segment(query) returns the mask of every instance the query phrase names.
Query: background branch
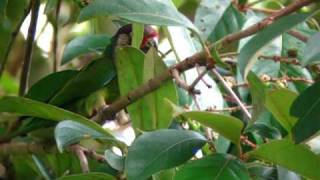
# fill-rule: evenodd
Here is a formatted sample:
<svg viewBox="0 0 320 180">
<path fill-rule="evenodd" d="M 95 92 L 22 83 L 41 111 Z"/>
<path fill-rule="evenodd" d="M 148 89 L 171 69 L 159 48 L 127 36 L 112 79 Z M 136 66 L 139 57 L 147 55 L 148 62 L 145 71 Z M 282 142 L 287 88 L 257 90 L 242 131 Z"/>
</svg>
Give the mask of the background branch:
<svg viewBox="0 0 320 180">
<path fill-rule="evenodd" d="M 13 45 L 15 41 L 17 36 L 19 33 L 21 27 L 24 21 L 28 15 L 31 9 L 31 1 L 28 6 L 24 11 L 24 13 L 22 17 L 16 26 L 16 27 L 12 33 L 11 34 L 11 38 L 8 45 L 7 49 L 6 49 L 4 57 L 0 65 L 0 79 L 3 73 L 8 59 Z"/>
<path fill-rule="evenodd" d="M 20 82 L 19 95 L 22 96 L 26 93 L 28 85 L 30 70 L 30 68 L 32 60 L 32 54 L 34 42 L 36 31 L 38 16 L 39 12 L 40 0 L 31 0 L 31 19 L 28 31 L 27 41 L 26 44 L 26 50 L 25 54 L 23 67 L 22 70 Z"/>
</svg>

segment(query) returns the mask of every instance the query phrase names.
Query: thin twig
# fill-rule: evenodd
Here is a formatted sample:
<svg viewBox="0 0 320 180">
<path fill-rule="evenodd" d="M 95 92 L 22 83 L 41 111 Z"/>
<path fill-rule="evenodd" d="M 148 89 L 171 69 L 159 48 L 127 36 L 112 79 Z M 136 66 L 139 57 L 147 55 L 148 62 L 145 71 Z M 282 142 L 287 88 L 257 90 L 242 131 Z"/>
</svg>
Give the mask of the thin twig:
<svg viewBox="0 0 320 180">
<path fill-rule="evenodd" d="M 79 145 L 77 144 L 75 145 L 73 145 L 69 148 L 77 155 L 80 162 L 80 165 L 83 173 L 87 173 L 90 172 L 88 160 L 84 151 L 86 150 Z"/>
<path fill-rule="evenodd" d="M 227 91 L 233 98 L 236 102 L 241 108 L 241 109 L 247 117 L 249 119 L 251 119 L 251 115 L 247 109 L 242 102 L 231 88 L 220 74 L 216 69 L 213 69 L 211 70 L 213 73 L 219 80 Z"/>
<path fill-rule="evenodd" d="M 203 77 L 208 71 L 207 69 L 206 72 L 206 73 L 202 75 L 200 75 L 205 72 L 202 72 L 201 74 L 200 70 L 200 68 L 198 64 L 196 64 L 196 68 L 198 75 L 198 77 L 201 76 L 201 81 L 208 87 L 206 88 L 211 88 L 212 87 L 208 82 L 207 83 Z"/>
<path fill-rule="evenodd" d="M 192 95 L 193 94 L 200 94 L 201 92 L 193 87 L 189 86 L 181 77 L 180 79 L 180 75 L 179 73 L 176 69 L 172 69 L 171 74 L 172 72 L 172 77 L 174 78 L 177 85 L 181 88 L 185 90 L 190 94 Z"/>
<path fill-rule="evenodd" d="M 5 53 L 4 57 L 0 65 L 0 78 L 1 78 L 3 73 L 8 59 L 13 45 L 15 41 L 17 36 L 19 33 L 21 27 L 24 21 L 28 15 L 31 9 L 31 4 L 30 2 L 28 6 L 24 11 L 24 13 L 22 17 L 18 23 L 14 30 L 11 34 L 11 40 L 10 40 L 6 50 Z"/>
<path fill-rule="evenodd" d="M 30 68 L 32 60 L 32 54 L 34 42 L 36 31 L 38 17 L 40 4 L 40 0 L 32 0 L 31 3 L 32 4 L 31 11 L 31 19 L 28 32 L 26 48 L 25 56 L 24 58 L 24 62 L 21 75 L 20 83 L 19 94 L 20 96 L 24 96 L 27 90 L 29 80 Z"/>
<path fill-rule="evenodd" d="M 241 110 L 241 107 L 240 106 L 236 106 L 234 107 L 229 107 L 221 109 L 211 108 L 209 108 L 205 111 L 214 112 L 233 112 Z M 248 105 L 244 106 L 248 109 L 252 109 L 252 106 L 246 106 Z"/>
<path fill-rule="evenodd" d="M 54 26 L 53 44 L 53 72 L 57 72 L 58 70 L 59 63 L 58 60 L 58 43 L 59 27 L 59 19 L 61 3 L 61 0 L 58 0 L 57 2 L 55 14 L 55 18 L 56 18 Z"/>
<path fill-rule="evenodd" d="M 301 65 L 299 61 L 297 59 L 288 57 L 278 56 L 270 56 L 260 55 L 258 58 L 258 59 L 263 60 L 271 60 L 275 62 L 279 62 L 287 64 L 297 65 Z"/>
<path fill-rule="evenodd" d="M 203 79 L 203 78 L 209 71 L 209 69 L 204 70 L 203 72 L 199 73 L 198 77 L 195 79 L 189 87 L 189 89 L 195 89 L 195 86 L 200 82 L 198 81 L 203 80 L 203 82 L 208 86 L 206 87 L 211 88 L 211 85 L 207 84 Z"/>
<path fill-rule="evenodd" d="M 257 145 L 249 140 L 247 136 L 245 136 L 241 135 L 240 139 L 242 143 L 251 147 L 254 149 L 258 148 L 257 147 Z"/>
<path fill-rule="evenodd" d="M 275 78 L 276 77 L 269 77 L 269 76 L 267 77 L 265 76 L 261 78 L 260 77 L 261 81 L 266 82 L 300 82 L 308 84 L 313 84 L 314 82 L 313 80 L 304 78 L 302 77 L 291 77 L 287 76 Z M 238 84 L 235 84 L 231 87 L 247 87 L 250 85 L 247 83 L 242 83 Z"/>
</svg>

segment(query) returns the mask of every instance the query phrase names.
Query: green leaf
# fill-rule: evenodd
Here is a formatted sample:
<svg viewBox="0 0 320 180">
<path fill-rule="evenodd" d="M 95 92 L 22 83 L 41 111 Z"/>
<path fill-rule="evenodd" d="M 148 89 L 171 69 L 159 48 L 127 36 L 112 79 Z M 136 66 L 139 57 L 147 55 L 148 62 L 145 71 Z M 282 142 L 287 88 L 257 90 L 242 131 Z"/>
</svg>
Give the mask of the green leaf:
<svg viewBox="0 0 320 180">
<path fill-rule="evenodd" d="M 51 105 L 25 98 L 20 97 L 6 96 L 0 98 L 0 112 L 16 113 L 22 116 L 31 116 L 46 119 L 58 121 L 62 121 L 68 119 L 81 123 L 105 135 L 112 137 L 111 133 L 104 129 L 99 125 L 88 119 L 84 117 L 79 115 Z"/>
<path fill-rule="evenodd" d="M 303 54 L 303 59 L 301 60 L 300 61 L 302 65 L 306 65 L 313 64 L 320 61 L 320 33 L 317 33 L 317 34 L 309 38 L 311 39 L 307 42 L 307 43 L 304 49 Z"/>
<path fill-rule="evenodd" d="M 84 139 L 102 139 L 107 141 L 110 142 L 118 141 L 111 135 L 107 136 L 104 134 L 83 124 L 70 120 L 67 120 L 60 122 L 56 127 L 54 132 L 57 145 L 58 148 L 61 153 L 64 149 L 70 145 L 77 143 Z"/>
<path fill-rule="evenodd" d="M 44 12 L 46 14 L 48 14 L 56 8 L 58 3 L 58 0 L 47 0 L 47 1 Z"/>
<path fill-rule="evenodd" d="M 137 23 L 133 23 L 132 27 L 133 31 L 131 32 L 133 32 L 132 39 L 132 46 L 138 49 L 139 49 L 143 39 L 144 35 L 144 25 L 142 24 Z"/>
<path fill-rule="evenodd" d="M 234 157 L 230 155 L 224 154 L 217 154 L 205 157 L 201 159 L 192 161 L 181 168 L 177 173 L 174 180 L 195 180 L 193 179 L 210 180 L 214 179 L 217 180 L 229 180 L 233 179 L 244 180 L 249 180 L 250 178 L 247 170 L 244 164 L 242 164 L 239 160 Z"/>
<path fill-rule="evenodd" d="M 261 31 L 256 35 L 247 43 L 244 46 L 241 50 L 238 59 L 239 66 L 240 72 L 244 78 L 245 77 L 246 77 L 253 65 L 257 59 L 256 58 L 263 47 L 272 41 L 273 39 L 282 34 L 296 25 L 302 22 L 312 15 L 312 14 L 307 13 L 309 14 L 295 14 L 286 16 L 278 20 Z"/>
<path fill-rule="evenodd" d="M 79 73 L 68 81 L 60 91 L 55 94 L 49 102 L 51 104 L 59 106 L 65 104 L 78 98 L 82 98 L 87 96 L 101 88 L 110 82 L 115 76 L 116 72 L 112 61 L 111 60 L 102 58 L 102 59 L 95 60 L 88 65 L 81 69 Z"/>
<path fill-rule="evenodd" d="M 297 120 L 296 118 L 290 115 L 290 108 L 292 104 L 298 95 L 296 93 L 286 89 L 277 89 L 279 90 L 275 90 L 268 92 L 267 91 L 265 105 L 268 110 L 269 110 L 282 126 L 286 129 L 289 134 L 291 134 L 291 131 Z"/>
<path fill-rule="evenodd" d="M 235 9 L 232 5 L 230 0 L 218 0 L 220 1 L 212 0 L 202 0 L 200 5 L 196 12 L 195 19 L 195 24 L 201 32 L 201 36 L 205 39 L 207 39 L 211 42 L 214 42 L 223 37 L 229 34 L 240 30 L 245 20 L 243 15 Z"/>
<path fill-rule="evenodd" d="M 6 13 L 6 9 L 8 0 L 1 0 L 0 3 L 0 20 L 1 20 L 5 17 Z"/>
<path fill-rule="evenodd" d="M 72 70 L 64 70 L 66 71 L 62 71 L 54 73 L 53 73 L 43 78 L 33 85 L 28 92 L 26 96 L 28 98 L 39 101 L 43 102 L 47 102 L 51 98 L 72 78 L 80 71 Z"/>
<path fill-rule="evenodd" d="M 231 2 L 230 0 L 221 0 L 217 1 L 213 0 L 202 0 L 196 12 L 195 17 L 195 24 L 201 32 L 201 36 L 206 40 L 209 36 L 214 30 L 219 22 L 222 18 L 225 12 L 228 8 L 230 6 Z"/>
<path fill-rule="evenodd" d="M 130 92 L 141 84 L 142 84 L 143 78 L 144 53 L 137 49 L 130 47 L 126 47 L 124 48 L 118 48 L 116 51 L 116 64 L 118 80 L 120 92 L 120 95 L 123 96 Z M 142 114 L 143 110 L 142 105 L 142 98 L 134 103 L 128 106 L 127 109 L 130 115 L 134 128 L 144 129 L 143 125 Z"/>
<path fill-rule="evenodd" d="M 248 76 L 248 78 L 247 78 L 249 83 L 251 95 L 252 97 L 253 113 L 252 122 L 256 121 L 260 115 L 265 109 L 264 107 L 265 95 L 265 86 L 258 76 L 254 73 L 251 71 Z"/>
<path fill-rule="evenodd" d="M 295 116 L 295 117 L 299 118 L 298 121 L 293 128 L 293 133 L 296 144 L 297 143 L 304 141 L 312 136 L 317 132 L 319 131 L 320 127 L 320 93 L 319 95 L 320 89 L 320 82 L 317 82 L 301 93 L 296 99 L 293 103 L 290 110 L 291 115 Z"/>
<path fill-rule="evenodd" d="M 173 176 L 174 177 L 176 172 L 175 168 L 173 168 L 171 169 L 163 170 L 158 173 L 157 173 L 152 176 L 153 180 L 173 180 Z"/>
<path fill-rule="evenodd" d="M 116 154 L 111 150 L 106 150 L 104 155 L 107 162 L 111 167 L 119 171 L 124 171 L 125 161 L 125 157 L 121 156 L 120 156 Z"/>
<path fill-rule="evenodd" d="M 19 87 L 19 83 L 18 83 L 17 79 L 16 79 L 10 75 L 8 73 L 4 72 L 1 77 L 0 80 L 0 92 L 1 90 L 4 94 L 9 95 L 14 94 L 18 94 Z"/>
<path fill-rule="evenodd" d="M 77 174 L 66 176 L 61 177 L 56 180 L 88 180 L 92 179 L 97 180 L 116 180 L 116 178 L 110 175 L 103 173 L 97 173 L 93 172 L 95 173 L 79 174 Z"/>
<path fill-rule="evenodd" d="M 181 26 L 189 28 L 196 30 L 193 24 L 183 15 L 177 11 L 177 10 L 170 0 L 161 0 L 163 1 L 155 0 L 143 0 L 135 1 L 119 0 L 115 1 L 111 0 L 95 0 L 94 2 L 90 3 L 87 7 L 83 8 L 79 15 L 78 20 L 80 22 L 84 21 L 96 16 L 106 15 L 109 16 L 115 16 L 131 22 L 135 22 L 145 24 L 157 25 L 162 26 Z"/>
<path fill-rule="evenodd" d="M 320 157 L 313 153 L 309 148 L 304 145 L 300 144 L 301 145 L 294 144 L 289 141 L 285 140 L 277 140 L 263 145 L 252 151 L 247 154 L 250 158 L 254 158 L 282 166 L 301 175 L 311 179 L 320 179 L 320 171 L 317 169 L 320 165 Z"/>
<path fill-rule="evenodd" d="M 166 102 L 169 100 L 176 104 L 178 100 L 176 89 L 173 80 L 168 80 L 159 88 L 153 92 L 147 95 L 143 99 L 143 123 L 146 130 L 152 130 L 162 128 L 168 128 L 171 123 L 173 117 L 173 111 L 170 104 Z M 145 57 L 144 64 L 144 73 L 143 82 L 148 82 L 152 78 L 159 76 L 162 73 L 167 70 L 166 66 L 159 56 L 158 56 L 156 48 L 151 48 Z"/>
<path fill-rule="evenodd" d="M 206 143 L 206 139 L 201 135 L 195 132 L 182 130 L 164 129 L 166 130 L 161 130 L 149 132 L 143 134 L 137 138 L 129 149 L 128 153 L 128 157 L 126 159 L 125 169 L 129 180 L 135 180 L 137 179 L 142 180 L 147 178 L 158 171 L 171 168 L 181 164 L 188 160 Z"/>
<path fill-rule="evenodd" d="M 111 39 L 109 36 L 100 34 L 101 35 L 95 34 L 91 34 L 93 35 L 88 35 L 80 37 L 77 37 L 67 44 L 64 50 L 61 62 L 62 65 L 67 63 L 69 62 L 76 57 L 87 53 L 101 51 L 99 52 L 103 52 L 103 51 L 107 45 L 111 43 L 110 39 Z"/>
<path fill-rule="evenodd" d="M 197 121 L 202 124 L 211 128 L 216 132 L 220 134 L 231 141 L 237 145 L 239 145 L 240 141 L 240 137 L 243 126 L 243 125 L 242 121 L 232 116 L 214 113 L 206 112 L 195 111 L 192 111 L 188 112 L 180 113 L 177 115 Z"/>
</svg>

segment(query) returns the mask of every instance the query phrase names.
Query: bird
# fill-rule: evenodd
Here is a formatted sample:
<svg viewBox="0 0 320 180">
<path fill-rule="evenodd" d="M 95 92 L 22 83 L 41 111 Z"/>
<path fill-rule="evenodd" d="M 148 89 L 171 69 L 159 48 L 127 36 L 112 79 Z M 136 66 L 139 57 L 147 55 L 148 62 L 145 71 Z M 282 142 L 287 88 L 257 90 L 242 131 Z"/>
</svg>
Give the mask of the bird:
<svg viewBox="0 0 320 180">
<path fill-rule="evenodd" d="M 119 97 L 119 91 L 117 87 L 117 79 L 116 75 L 113 80 L 103 87 L 95 87 L 94 86 L 95 90 L 87 95 L 87 97 L 79 98 L 78 100 L 69 102 L 65 102 L 62 107 L 85 116 L 91 118 L 97 113 L 99 108 L 103 105 L 111 103 L 117 98 Z M 107 45 L 104 51 L 103 56 L 99 59 L 115 61 L 115 51 L 118 46 L 130 46 L 132 41 L 132 24 L 128 24 L 119 28 L 115 34 L 111 38 L 110 44 Z M 53 121 L 39 121 L 33 118 L 29 118 L 21 128 L 14 133 L 17 135 L 24 135 L 28 133 L 41 128 L 52 127 L 57 123 Z M 152 26 L 146 25 L 144 27 L 144 36 L 141 43 L 140 50 L 145 53 L 152 47 L 157 47 L 157 43 L 158 33 Z M 90 68 L 90 64 L 82 68 L 83 69 Z M 48 99 L 45 103 L 49 103 Z M 32 97 L 28 97 L 32 99 Z M 125 41 L 122 40 L 125 39 Z"/>
<path fill-rule="evenodd" d="M 132 24 L 127 24 L 118 29 L 118 30 L 113 36 L 111 39 L 111 43 L 107 46 L 104 52 L 104 55 L 112 59 L 114 59 L 115 50 L 117 46 L 124 46 L 131 45 L 132 41 L 132 33 L 133 31 Z M 159 35 L 157 31 L 152 26 L 148 25 L 144 25 L 144 35 L 140 46 L 140 50 L 141 50 L 145 53 L 147 53 L 150 48 L 153 47 L 157 48 L 157 44 L 159 37 Z"/>
</svg>

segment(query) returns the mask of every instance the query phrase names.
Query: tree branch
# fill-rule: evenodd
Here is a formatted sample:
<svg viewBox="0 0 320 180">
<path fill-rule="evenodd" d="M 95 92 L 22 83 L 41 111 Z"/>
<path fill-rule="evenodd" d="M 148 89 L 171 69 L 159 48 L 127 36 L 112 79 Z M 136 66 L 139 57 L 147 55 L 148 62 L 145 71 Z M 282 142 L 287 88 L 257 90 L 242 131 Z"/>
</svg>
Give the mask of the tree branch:
<svg viewBox="0 0 320 180">
<path fill-rule="evenodd" d="M 113 115 L 115 113 L 122 109 L 131 104 L 145 95 L 157 89 L 166 81 L 172 78 L 171 72 L 173 68 L 179 71 L 179 72 L 183 72 L 194 67 L 198 64 L 203 66 L 207 66 L 207 60 L 206 51 L 201 52 L 197 53 L 192 56 L 187 58 L 183 61 L 173 66 L 169 69 L 157 77 L 151 79 L 146 83 L 124 96 L 121 97 L 109 106 L 103 109 L 96 119 L 98 122 L 102 122 L 105 119 L 110 119 Z M 228 44 L 249 36 L 254 34 L 271 24 L 276 20 L 283 16 L 287 15 L 299 9 L 304 6 L 311 4 L 314 0 L 299 0 L 290 5 L 283 9 L 271 15 L 260 22 L 254 25 L 253 25 L 242 31 L 228 35 L 217 43 Z M 246 113 L 247 116 L 250 117 L 250 113 Z M 212 44 L 209 48 L 213 48 Z"/>
<path fill-rule="evenodd" d="M 40 4 L 40 0 L 31 0 L 31 19 L 28 31 L 27 41 L 24 62 L 22 70 L 20 82 L 19 95 L 22 96 L 26 93 L 28 85 L 30 70 L 30 68 L 32 60 L 32 54 L 34 42 L 36 31 L 38 17 Z"/>
<path fill-rule="evenodd" d="M 56 152 L 56 147 L 46 144 L 31 143 L 17 142 L 14 142 L 10 143 L 6 143 L 0 144 L 0 155 L 2 156 L 6 156 L 14 154 L 36 154 L 49 153 Z"/>
<path fill-rule="evenodd" d="M 58 0 L 57 3 L 55 13 L 55 19 L 56 17 L 54 27 L 53 46 L 53 72 L 57 72 L 59 64 L 58 59 L 58 42 L 59 26 L 59 18 L 60 12 L 61 0 Z"/>
<path fill-rule="evenodd" d="M 8 59 L 13 45 L 15 41 L 21 27 L 24 21 L 28 15 L 31 9 L 31 4 L 30 2 L 27 8 L 26 8 L 22 17 L 18 23 L 16 27 L 12 33 L 11 34 L 11 38 L 10 40 L 7 48 L 3 59 L 0 65 L 0 79 L 4 71 L 5 67 L 6 64 Z"/>
</svg>

